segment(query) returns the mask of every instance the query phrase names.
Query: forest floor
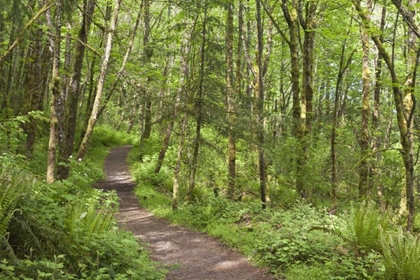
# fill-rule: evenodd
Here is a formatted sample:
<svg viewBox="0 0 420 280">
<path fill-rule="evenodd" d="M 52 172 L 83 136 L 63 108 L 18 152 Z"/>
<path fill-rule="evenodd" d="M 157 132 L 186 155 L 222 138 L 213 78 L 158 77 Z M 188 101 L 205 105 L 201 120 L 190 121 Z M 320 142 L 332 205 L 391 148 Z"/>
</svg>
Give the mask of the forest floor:
<svg viewBox="0 0 420 280">
<path fill-rule="evenodd" d="M 148 243 L 151 251 L 151 257 L 169 270 L 166 279 L 173 280 L 274 280 L 272 276 L 263 270 L 251 265 L 243 255 L 229 248 L 213 237 L 172 224 L 165 220 L 158 218 L 139 206 L 137 197 L 133 194 L 133 190 L 136 185 L 130 175 L 126 161 L 130 146 L 123 146 L 112 149 L 105 161 L 104 168 L 106 179 L 98 183 L 95 187 L 107 190 L 115 189 L 120 197 L 120 211 L 116 216 L 122 228 L 133 232 L 139 241 Z"/>
</svg>

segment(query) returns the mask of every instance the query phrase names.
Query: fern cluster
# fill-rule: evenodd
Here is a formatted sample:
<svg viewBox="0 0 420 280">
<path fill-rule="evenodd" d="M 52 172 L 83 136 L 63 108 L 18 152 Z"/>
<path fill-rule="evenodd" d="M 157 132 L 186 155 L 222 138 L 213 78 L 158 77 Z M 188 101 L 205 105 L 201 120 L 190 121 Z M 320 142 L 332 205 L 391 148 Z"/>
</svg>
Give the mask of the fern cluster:
<svg viewBox="0 0 420 280">
<path fill-rule="evenodd" d="M 7 255 L 13 256 L 13 251 L 8 241 L 9 229 L 9 225 L 14 216 L 15 212 L 19 210 L 16 207 L 19 199 L 24 192 L 27 187 L 30 183 L 27 179 L 25 172 L 15 169 L 10 166 L 0 162 L 3 168 L 0 171 L 0 238 L 2 245 L 0 248 L 0 256 Z"/>
<path fill-rule="evenodd" d="M 382 248 L 380 240 L 381 240 L 381 233 L 388 231 L 391 227 L 391 223 L 386 213 L 382 213 L 378 210 L 373 202 L 362 202 L 359 206 L 352 205 L 350 214 L 347 220 L 347 230 L 349 238 L 358 256 L 363 255 L 371 251 L 381 252 Z"/>
<path fill-rule="evenodd" d="M 420 243 L 419 238 L 407 232 L 403 232 L 401 228 L 397 233 L 389 234 L 390 233 L 384 235 L 381 240 L 383 251 L 383 255 L 385 270 L 384 278 L 392 280 L 394 279 L 399 280 L 420 280 Z"/>
</svg>

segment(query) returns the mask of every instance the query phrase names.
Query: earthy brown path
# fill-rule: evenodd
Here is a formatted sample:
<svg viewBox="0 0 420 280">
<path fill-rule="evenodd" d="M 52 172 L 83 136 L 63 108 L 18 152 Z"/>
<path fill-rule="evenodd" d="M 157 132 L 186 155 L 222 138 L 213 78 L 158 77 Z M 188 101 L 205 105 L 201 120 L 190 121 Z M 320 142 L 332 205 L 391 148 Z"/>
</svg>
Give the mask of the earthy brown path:
<svg viewBox="0 0 420 280">
<path fill-rule="evenodd" d="M 135 184 L 132 180 L 126 162 L 126 158 L 131 146 L 116 147 L 111 151 L 105 161 L 104 170 L 107 178 L 96 186 L 103 189 L 116 189 L 121 200 L 120 211 L 118 218 L 121 226 L 132 232 L 143 241 L 149 243 L 152 254 L 152 258 L 171 269 L 166 279 L 171 280 L 269 280 L 275 279 L 269 275 L 265 274 L 259 269 L 250 265 L 242 255 L 228 248 L 212 237 L 173 225 L 166 221 L 155 217 L 143 209 L 139 207 L 137 198 L 132 193 Z"/>
</svg>

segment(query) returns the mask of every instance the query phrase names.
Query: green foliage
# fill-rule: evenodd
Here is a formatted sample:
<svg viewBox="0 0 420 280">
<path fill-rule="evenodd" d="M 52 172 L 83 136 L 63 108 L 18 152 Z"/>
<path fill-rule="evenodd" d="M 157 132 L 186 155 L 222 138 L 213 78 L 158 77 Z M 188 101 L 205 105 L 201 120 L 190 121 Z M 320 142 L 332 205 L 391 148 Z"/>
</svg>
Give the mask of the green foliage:
<svg viewBox="0 0 420 280">
<path fill-rule="evenodd" d="M 324 266 L 311 266 L 303 264 L 295 264 L 297 265 L 292 265 L 287 271 L 287 279 L 290 280 L 305 280 L 309 279 L 326 280 L 331 280 L 331 272 L 328 267 Z"/>
<path fill-rule="evenodd" d="M 415 280 L 420 279 L 420 244 L 418 236 L 414 236 L 407 232 L 403 232 L 401 229 L 396 233 L 388 233 L 383 236 L 381 240 L 385 270 L 384 279 L 401 280 Z"/>
<path fill-rule="evenodd" d="M 321 211 L 304 204 L 300 204 L 287 211 L 274 211 L 266 213 L 261 218 L 264 226 L 262 228 L 265 238 L 257 243 L 257 254 L 260 261 L 264 264 L 269 265 L 274 272 L 278 273 L 285 270 L 290 266 L 296 264 L 311 264 L 322 263 L 336 253 L 335 248 L 344 245 L 338 239 L 323 233 L 315 232 L 311 230 L 314 227 L 322 225 L 331 225 L 333 221 L 325 211 Z"/>
<path fill-rule="evenodd" d="M 91 188 L 92 184 L 102 176 L 102 164 L 108 150 L 102 143 L 121 144 L 123 137 L 112 137 L 107 128 L 97 138 L 84 161 L 70 160 L 71 176 L 66 180 L 58 181 L 53 184 L 46 184 L 25 170 L 25 162 L 16 158 L 5 156 L 0 159 L 1 169 L 0 174 L 2 187 L 0 191 L 3 198 L 2 213 L 8 213 L 7 239 L 3 238 L 0 250 L 0 256 L 3 260 L 0 264 L 0 279 L 7 279 L 164 279 L 164 271 L 159 269 L 148 257 L 148 252 L 137 241 L 132 234 L 119 230 L 114 215 L 118 207 L 118 198 L 115 192 L 105 192 Z M 35 162 L 43 160 L 34 157 Z M 2 223 L 7 224 L 5 218 Z M 20 199 L 15 199 L 19 195 Z"/>
<path fill-rule="evenodd" d="M 95 126 L 90 142 L 90 148 L 98 147 L 98 146 L 102 148 L 107 147 L 112 147 L 124 145 L 128 145 L 133 144 L 136 140 L 136 135 L 130 135 L 124 132 L 116 131 L 111 127 L 104 125 L 99 126 Z"/>
<path fill-rule="evenodd" d="M 230 246 L 237 248 L 261 265 L 268 266 L 273 273 L 287 276 L 287 279 L 309 279 L 314 276 L 323 279 L 383 279 L 382 258 L 380 253 L 370 250 L 359 256 L 355 252 L 354 239 L 363 244 L 361 238 L 351 237 L 351 221 L 357 220 L 364 220 L 365 225 L 369 225 L 367 215 L 371 215 L 374 220 L 380 216 L 370 213 L 375 211 L 372 205 L 363 204 L 358 208 L 354 205 L 351 215 L 333 216 L 324 211 L 306 204 L 296 204 L 288 210 L 270 209 L 262 210 L 259 202 L 233 202 L 221 197 L 217 198 L 207 196 L 207 199 L 186 205 L 181 205 L 176 212 L 171 212 L 171 196 L 160 194 L 151 184 L 143 184 L 135 190 L 142 204 L 158 216 L 170 219 L 173 222 L 206 232 L 218 238 Z M 358 230 L 362 229 L 360 221 L 356 223 Z"/>
</svg>

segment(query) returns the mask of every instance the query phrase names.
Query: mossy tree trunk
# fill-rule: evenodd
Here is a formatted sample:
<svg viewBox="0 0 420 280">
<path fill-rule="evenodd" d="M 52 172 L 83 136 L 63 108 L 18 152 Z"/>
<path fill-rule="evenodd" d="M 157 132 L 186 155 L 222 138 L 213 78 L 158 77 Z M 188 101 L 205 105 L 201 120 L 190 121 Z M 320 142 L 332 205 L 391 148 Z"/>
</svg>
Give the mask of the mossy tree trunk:
<svg viewBox="0 0 420 280">
<path fill-rule="evenodd" d="M 60 58 L 61 34 L 61 22 L 62 4 L 61 0 L 56 0 L 55 11 L 55 16 L 52 20 L 50 9 L 47 13 L 47 19 L 50 30 L 51 28 L 50 42 L 53 54 L 53 58 L 52 73 L 50 85 L 50 90 L 52 94 L 50 106 L 50 132 L 48 150 L 47 172 L 46 177 L 47 183 L 54 183 L 55 179 L 56 162 L 57 138 L 59 121 L 58 117 L 61 113 L 58 111 L 63 107 L 59 104 L 61 97 Z"/>
</svg>

